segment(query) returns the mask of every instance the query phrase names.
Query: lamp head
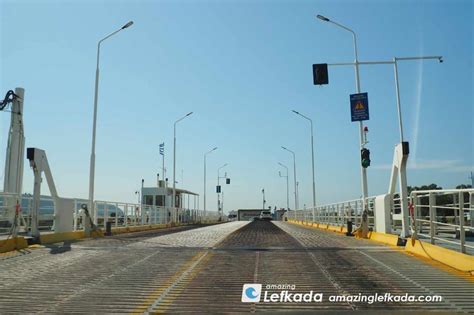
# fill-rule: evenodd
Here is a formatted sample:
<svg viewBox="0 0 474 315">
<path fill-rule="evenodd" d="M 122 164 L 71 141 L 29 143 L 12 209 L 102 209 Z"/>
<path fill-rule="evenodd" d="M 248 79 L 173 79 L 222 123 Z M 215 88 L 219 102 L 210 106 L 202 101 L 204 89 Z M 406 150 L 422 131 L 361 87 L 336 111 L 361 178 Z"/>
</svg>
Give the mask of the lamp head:
<svg viewBox="0 0 474 315">
<path fill-rule="evenodd" d="M 299 115 L 300 113 L 298 111 L 294 110 L 292 110 L 292 112 Z"/>
<path fill-rule="evenodd" d="M 134 22 L 132 21 L 130 21 L 121 28 L 124 29 L 125 29 L 133 25 Z"/>
<path fill-rule="evenodd" d="M 328 18 L 321 15 L 317 15 L 317 18 L 324 21 L 329 22 L 330 20 Z"/>
</svg>

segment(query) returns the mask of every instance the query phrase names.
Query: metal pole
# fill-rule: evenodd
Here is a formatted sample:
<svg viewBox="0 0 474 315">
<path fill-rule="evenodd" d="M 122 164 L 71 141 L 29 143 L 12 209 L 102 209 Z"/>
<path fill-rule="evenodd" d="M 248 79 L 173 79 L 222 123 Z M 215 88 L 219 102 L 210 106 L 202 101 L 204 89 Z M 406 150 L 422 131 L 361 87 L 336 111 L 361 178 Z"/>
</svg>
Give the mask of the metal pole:
<svg viewBox="0 0 474 315">
<path fill-rule="evenodd" d="M 351 29 L 345 26 L 331 20 L 318 14 L 317 18 L 326 22 L 332 23 L 333 24 L 348 31 L 352 33 L 354 46 L 355 64 L 354 62 L 355 67 L 356 87 L 357 93 L 360 93 L 360 83 L 359 66 L 358 57 L 357 40 L 355 32 Z M 367 220 L 367 200 L 368 194 L 367 171 L 365 168 L 360 165 L 361 171 L 362 200 L 363 202 L 362 222 L 362 226 L 364 234 L 368 231 Z M 362 121 L 359 121 L 359 131 L 360 145 L 360 149 L 363 149 L 365 145 L 364 140 L 363 124 Z"/>
<path fill-rule="evenodd" d="M 164 184 L 166 178 L 165 163 L 165 153 L 163 148 L 162 163 L 162 168 L 163 174 L 163 178 L 162 179 Z M 164 185 L 163 185 L 164 187 L 166 186 Z"/>
<path fill-rule="evenodd" d="M 311 124 L 311 140 L 312 160 L 312 178 L 313 198 L 313 209 L 312 213 L 313 219 L 313 223 L 315 220 L 316 203 L 315 184 L 315 180 L 314 153 L 314 149 L 313 130 L 313 124 L 312 120 L 310 120 Z"/>
<path fill-rule="evenodd" d="M 289 174 L 288 167 L 285 165 L 279 162 L 279 166 L 280 165 L 286 169 L 286 176 L 283 177 L 286 177 L 286 184 L 287 200 L 287 210 L 289 210 Z"/>
<path fill-rule="evenodd" d="M 206 160 L 207 152 L 204 156 L 204 218 L 206 214 Z"/>
<path fill-rule="evenodd" d="M 296 153 L 292 152 L 293 156 L 294 168 L 294 172 L 295 190 L 295 210 L 298 209 L 299 205 L 298 198 L 298 185 L 296 177 L 296 163 L 295 154 Z"/>
<path fill-rule="evenodd" d="M 173 157 L 173 193 L 172 197 L 173 221 L 174 223 L 176 208 L 175 209 L 176 190 L 175 172 L 176 170 L 176 126 L 177 122 L 175 122 L 174 125 L 174 138 Z"/>
<path fill-rule="evenodd" d="M 363 204 L 363 210 L 361 214 L 362 218 L 361 225 L 364 233 L 366 233 L 368 229 L 367 215 L 368 209 L 367 199 L 368 197 L 368 186 L 367 173 L 367 169 L 360 165 L 361 173 L 362 188 Z M 354 49 L 355 57 L 355 61 L 356 83 L 357 93 L 361 93 L 360 86 L 360 78 L 359 71 L 358 56 L 356 36 L 355 32 L 351 31 L 353 35 Z M 360 145 L 360 149 L 363 149 L 365 146 L 364 138 L 363 125 L 362 121 L 359 121 L 359 131 Z"/>
<path fill-rule="evenodd" d="M 299 191 L 299 182 L 296 182 L 296 193 L 297 197 L 299 194 L 298 189 Z M 299 200 L 298 202 L 298 208 L 299 206 Z"/>
<path fill-rule="evenodd" d="M 194 112 L 191 112 L 174 122 L 174 138 L 173 157 L 173 191 L 172 208 L 175 213 L 175 215 L 177 210 L 175 209 L 176 203 L 175 205 L 176 193 L 176 177 L 175 179 L 176 173 L 176 127 L 177 123 L 189 116 Z"/>
<path fill-rule="evenodd" d="M 294 190 L 295 198 L 295 210 L 299 209 L 298 208 L 298 199 L 297 186 L 296 169 L 296 162 L 295 153 L 287 148 L 282 146 L 281 148 L 289 152 L 293 155 L 294 173 L 294 184 L 295 192 Z"/>
<path fill-rule="evenodd" d="M 214 147 L 213 149 L 209 151 L 204 154 L 204 217 L 205 219 L 207 209 L 206 206 L 206 176 L 207 172 L 206 171 L 206 167 L 207 155 L 216 150 L 217 148 L 218 147 Z"/>
<path fill-rule="evenodd" d="M 220 199 L 220 195 L 222 192 L 222 187 L 221 189 L 221 193 L 217 193 L 217 198 L 218 212 L 220 213 L 223 206 L 222 207 L 223 202 L 221 203 Z M 219 187 L 220 183 L 220 170 L 229 164 L 226 163 L 225 164 L 218 168 L 217 177 L 217 184 Z"/>
<path fill-rule="evenodd" d="M 397 106 L 398 118 L 399 122 L 400 142 L 404 142 L 403 131 L 402 116 L 400 99 L 399 82 L 398 75 L 397 58 L 395 57 L 393 58 L 394 64 L 393 62 L 394 67 L 395 83 L 396 90 Z"/>
<path fill-rule="evenodd" d="M 90 166 L 89 189 L 89 213 L 93 215 L 94 224 L 97 224 L 97 218 L 95 208 L 93 207 L 94 193 L 95 171 L 95 150 L 96 136 L 97 114 L 98 98 L 99 76 L 99 68 L 100 46 L 102 42 L 117 33 L 126 28 L 130 27 L 134 22 L 130 21 L 119 29 L 113 32 L 102 39 L 98 42 L 97 53 L 96 72 L 95 83 L 94 102 L 93 121 L 92 144 L 90 160 Z M 86 231 L 87 234 L 91 231 Z"/>
<path fill-rule="evenodd" d="M 99 75 L 99 67 L 100 45 L 99 41 L 97 51 L 97 60 L 95 82 L 94 102 L 93 123 L 92 146 L 91 150 L 90 163 L 89 191 L 89 213 L 93 216 L 93 220 L 94 224 L 97 224 L 97 218 L 95 208 L 93 207 L 94 193 L 95 168 L 95 152 L 96 132 L 97 110 L 98 97 Z"/>
<path fill-rule="evenodd" d="M 287 192 L 287 210 L 289 210 L 289 182 L 288 169 L 287 172 L 286 180 Z"/>
<path fill-rule="evenodd" d="M 312 163 L 312 182 L 313 202 L 313 208 L 312 212 L 313 220 L 314 222 L 315 216 L 316 203 L 315 190 L 315 180 L 314 161 L 314 146 L 313 127 L 313 120 L 308 117 L 302 114 L 295 110 L 292 110 L 294 113 L 304 118 L 310 122 L 311 132 L 311 143 Z"/>
</svg>

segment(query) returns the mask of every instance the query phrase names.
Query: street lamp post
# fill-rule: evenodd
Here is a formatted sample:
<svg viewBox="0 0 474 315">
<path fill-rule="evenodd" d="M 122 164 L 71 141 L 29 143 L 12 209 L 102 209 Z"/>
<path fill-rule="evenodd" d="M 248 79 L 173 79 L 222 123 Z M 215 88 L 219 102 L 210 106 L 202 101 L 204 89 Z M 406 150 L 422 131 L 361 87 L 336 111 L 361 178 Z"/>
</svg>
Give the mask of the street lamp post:
<svg viewBox="0 0 474 315">
<path fill-rule="evenodd" d="M 293 155 L 294 173 L 294 186 L 295 192 L 294 190 L 295 198 L 295 210 L 299 209 L 298 208 L 298 200 L 297 185 L 296 168 L 296 160 L 294 151 L 292 151 L 288 149 L 285 147 L 281 146 L 281 148 L 289 152 Z"/>
<path fill-rule="evenodd" d="M 184 119 L 192 114 L 193 114 L 193 112 L 189 112 L 189 113 L 174 122 L 174 138 L 173 157 L 173 191 L 172 208 L 174 212 L 174 217 L 176 218 L 177 213 L 176 212 L 177 210 L 175 206 L 176 196 L 176 127 L 177 123 Z"/>
<path fill-rule="evenodd" d="M 263 204 L 262 211 L 265 211 L 265 202 L 266 204 L 265 195 L 265 191 L 266 190 L 262 189 L 262 198 L 263 198 L 262 200 Z"/>
<path fill-rule="evenodd" d="M 357 41 L 355 32 L 351 29 L 345 26 L 331 20 L 321 15 L 317 15 L 318 19 L 331 23 L 343 29 L 352 33 L 353 39 L 355 59 L 354 66 L 355 64 L 355 69 L 356 85 L 357 93 L 360 93 L 360 86 L 359 65 L 358 58 Z M 363 201 L 362 228 L 363 232 L 367 232 L 368 228 L 367 215 L 368 207 L 367 200 L 368 194 L 367 171 L 361 164 L 361 181 Z M 362 149 L 365 147 L 364 136 L 363 125 L 362 121 L 359 121 L 359 127 L 360 149 Z"/>
<path fill-rule="evenodd" d="M 98 42 L 97 51 L 96 75 L 95 80 L 94 104 L 93 123 L 92 140 L 92 144 L 90 160 L 90 166 L 89 189 L 89 208 L 93 216 L 94 224 L 97 224 L 97 217 L 95 209 L 93 206 L 94 194 L 95 165 L 95 153 L 96 131 L 97 113 L 98 99 L 99 77 L 99 67 L 100 47 L 102 42 L 124 29 L 125 29 L 133 25 L 133 21 L 129 21 L 128 23 L 123 26 L 119 29 L 111 33 L 102 39 Z M 86 233 L 90 233 L 90 227 L 86 229 Z"/>
<path fill-rule="evenodd" d="M 282 175 L 281 176 L 281 172 L 279 172 L 279 176 L 282 177 L 286 177 L 286 185 L 287 203 L 287 210 L 289 210 L 289 174 L 288 167 L 285 165 L 279 162 L 278 163 L 278 164 L 286 169 L 286 176 Z"/>
<path fill-rule="evenodd" d="M 305 119 L 306 119 L 310 122 L 311 130 L 311 143 L 312 163 L 312 182 L 313 202 L 313 211 L 312 209 L 313 223 L 315 220 L 316 200 L 315 185 L 315 181 L 314 160 L 314 150 L 313 129 L 313 124 L 312 119 L 302 114 L 295 110 L 291 111 Z"/>
<path fill-rule="evenodd" d="M 206 218 L 206 182 L 206 176 L 207 172 L 206 169 L 207 155 L 218 149 L 219 148 L 215 147 L 214 148 L 204 154 L 204 218 Z"/>
</svg>

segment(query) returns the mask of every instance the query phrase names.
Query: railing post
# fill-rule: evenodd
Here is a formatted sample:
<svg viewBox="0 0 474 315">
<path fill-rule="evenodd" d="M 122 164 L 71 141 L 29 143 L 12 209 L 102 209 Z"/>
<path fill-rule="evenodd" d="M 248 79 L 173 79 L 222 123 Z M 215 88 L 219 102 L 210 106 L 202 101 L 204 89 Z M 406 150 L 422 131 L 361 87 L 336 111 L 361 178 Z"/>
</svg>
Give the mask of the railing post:
<svg viewBox="0 0 474 315">
<path fill-rule="evenodd" d="M 430 240 L 431 244 L 435 244 L 435 240 L 434 238 L 436 233 L 435 230 L 435 223 L 434 223 L 436 216 L 436 209 L 434 206 L 435 200 L 435 196 L 431 191 L 428 196 L 429 208 L 430 236 Z"/>
<path fill-rule="evenodd" d="M 118 203 L 116 203 L 115 218 L 115 227 L 118 227 L 118 217 L 119 213 L 118 212 L 119 210 Z"/>
<path fill-rule="evenodd" d="M 124 224 L 126 228 L 128 225 L 128 211 L 129 205 L 127 204 L 125 204 L 124 209 Z"/>
<path fill-rule="evenodd" d="M 419 196 L 416 194 L 414 194 L 413 199 L 413 219 L 412 217 L 413 223 L 414 233 L 417 234 L 419 230 L 418 229 L 418 225 L 417 218 L 418 212 Z"/>
<path fill-rule="evenodd" d="M 74 217 L 73 222 L 74 228 L 73 226 L 73 231 L 76 231 L 77 229 L 77 221 L 78 213 L 77 204 L 77 200 L 74 200 Z"/>
<path fill-rule="evenodd" d="M 474 194 L 473 192 L 469 192 L 469 202 L 470 226 L 473 227 L 474 227 Z M 472 228 L 471 231 L 473 231 Z"/>
<path fill-rule="evenodd" d="M 458 194 L 459 208 L 459 223 L 460 229 L 459 227 L 460 234 L 461 253 L 466 253 L 465 242 L 464 220 L 464 193 L 460 190 Z"/>
<path fill-rule="evenodd" d="M 103 222 L 104 230 L 106 227 L 106 223 L 108 220 L 108 206 L 106 202 L 104 205 L 104 212 L 103 217 L 104 217 Z M 96 207 L 97 211 L 96 211 L 98 214 L 97 204 Z"/>
</svg>

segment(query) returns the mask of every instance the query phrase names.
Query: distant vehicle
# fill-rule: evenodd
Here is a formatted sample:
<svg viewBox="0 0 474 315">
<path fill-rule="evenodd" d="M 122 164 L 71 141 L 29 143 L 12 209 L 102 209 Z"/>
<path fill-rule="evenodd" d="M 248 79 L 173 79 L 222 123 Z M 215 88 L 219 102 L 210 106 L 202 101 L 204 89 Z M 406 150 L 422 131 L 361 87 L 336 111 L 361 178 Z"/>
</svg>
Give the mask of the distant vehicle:
<svg viewBox="0 0 474 315">
<path fill-rule="evenodd" d="M 261 211 L 259 218 L 261 220 L 272 220 L 272 216 L 270 211 L 264 210 L 266 211 Z"/>
</svg>

